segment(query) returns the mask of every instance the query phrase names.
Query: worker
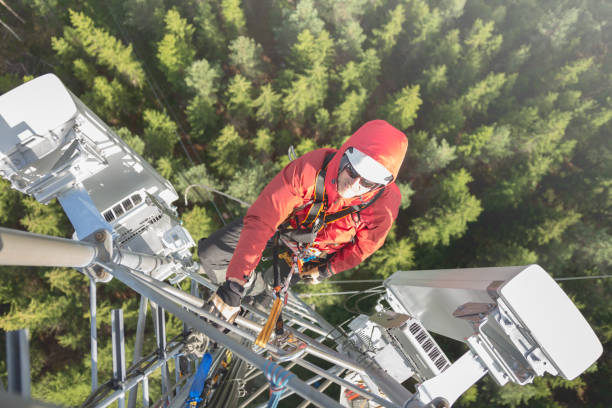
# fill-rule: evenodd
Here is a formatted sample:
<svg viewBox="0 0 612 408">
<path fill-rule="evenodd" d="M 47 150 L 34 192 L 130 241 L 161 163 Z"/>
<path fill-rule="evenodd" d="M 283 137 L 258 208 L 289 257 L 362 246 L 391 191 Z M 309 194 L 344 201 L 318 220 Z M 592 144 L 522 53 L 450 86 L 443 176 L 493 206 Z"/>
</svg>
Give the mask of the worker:
<svg viewBox="0 0 612 408">
<path fill-rule="evenodd" d="M 275 237 L 278 245 L 278 233 L 282 234 L 281 242 L 293 244 L 300 247 L 303 264 L 299 277 L 305 283 L 316 284 L 333 275 L 356 266 L 381 247 L 397 215 L 401 199 L 400 189 L 394 183 L 407 150 L 408 142 L 404 134 L 385 121 L 375 120 L 363 124 L 339 149 L 323 148 L 312 151 L 290 162 L 263 190 L 247 212 L 245 218 L 238 219 L 199 242 L 198 253 L 203 268 L 212 281 L 220 285 L 211 300 L 220 315 L 230 321 L 237 316 L 246 287 L 264 286 L 264 279 L 254 272 L 267 245 Z"/>
</svg>

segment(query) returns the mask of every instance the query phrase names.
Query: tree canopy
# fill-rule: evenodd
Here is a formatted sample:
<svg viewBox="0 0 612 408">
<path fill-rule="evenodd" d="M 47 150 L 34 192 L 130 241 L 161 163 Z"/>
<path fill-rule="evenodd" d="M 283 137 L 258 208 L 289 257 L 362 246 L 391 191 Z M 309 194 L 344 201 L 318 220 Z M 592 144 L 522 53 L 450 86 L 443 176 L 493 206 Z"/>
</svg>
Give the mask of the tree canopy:
<svg viewBox="0 0 612 408">
<path fill-rule="evenodd" d="M 607 0 L 515 0 L 307 0 L 287 1 L 215 0 L 189 1 L 135 0 L 103 2 L 87 0 L 27 1 L 10 4 L 26 23 L 7 13 L 1 14 L 0 92 L 5 92 L 31 78 L 52 71 L 135 150 L 144 157 L 183 194 L 193 183 L 213 187 L 246 201 L 253 201 L 266 183 L 288 162 L 287 149 L 293 145 L 299 155 L 318 147 L 337 147 L 365 121 L 384 118 L 409 136 L 409 149 L 397 181 L 403 196 L 400 212 L 384 246 L 357 268 L 343 273 L 342 280 L 384 278 L 398 270 L 539 264 L 555 277 L 593 277 L 609 274 L 612 257 L 612 50 L 612 11 Z M 3 267 L 0 280 L 0 327 L 5 330 L 28 326 L 32 332 L 32 396 L 57 404 L 80 405 L 88 393 L 88 359 L 87 280 L 79 273 L 63 269 Z M 569 382 L 546 376 L 525 387 L 498 387 L 487 378 L 466 393 L 456 405 L 462 407 L 605 407 L 611 405 L 612 363 L 607 350 L 602 359 L 579 379 Z M 57 203 L 45 206 L 16 192 L 3 179 L 0 183 L 0 220 L 3 226 L 68 237 L 72 234 L 70 225 Z M 184 224 L 197 241 L 246 209 L 199 186 L 188 190 L 188 203 L 177 202 Z M 612 279 L 566 281 L 561 285 L 581 309 L 608 351 L 612 343 Z M 100 287 L 99 316 L 108 316 L 111 308 L 136 305 L 136 294 L 116 282 Z M 338 296 L 318 301 L 318 311 L 336 324 L 347 319 Z M 101 376 L 110 377 L 110 361 L 103 360 Z M 101 359 L 109 347 L 101 338 Z M 128 315 L 125 323 L 134 325 L 135 316 Z"/>
</svg>

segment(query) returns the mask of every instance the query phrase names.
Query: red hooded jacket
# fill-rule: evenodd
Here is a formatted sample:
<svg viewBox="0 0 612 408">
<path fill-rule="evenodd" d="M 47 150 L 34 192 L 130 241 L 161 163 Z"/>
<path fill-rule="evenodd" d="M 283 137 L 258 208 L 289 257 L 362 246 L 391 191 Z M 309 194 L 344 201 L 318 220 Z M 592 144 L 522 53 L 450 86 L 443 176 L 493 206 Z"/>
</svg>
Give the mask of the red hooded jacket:
<svg viewBox="0 0 612 408">
<path fill-rule="evenodd" d="M 376 193 L 376 189 L 358 197 L 344 199 L 338 194 L 336 186 L 340 161 L 347 148 L 354 147 L 377 161 L 393 174 L 394 181 L 385 186 L 385 191 L 374 203 L 357 214 L 342 218 L 325 226 L 319 232 L 312 246 L 332 256 L 328 268 L 335 274 L 356 266 L 381 247 L 398 213 L 401 195 L 395 182 L 409 142 L 404 134 L 382 119 L 365 123 L 338 149 L 320 149 L 307 153 L 288 164 L 263 190 L 244 218 L 244 225 L 239 241 L 227 270 L 226 278 L 233 278 L 244 282 L 258 264 L 266 244 L 281 223 L 294 213 L 300 223 L 307 214 L 313 199 L 317 172 L 321 169 L 327 153 L 337 152 L 327 166 L 325 181 L 325 196 L 327 200 L 327 213 L 334 213 L 345 207 L 369 201 Z"/>
</svg>

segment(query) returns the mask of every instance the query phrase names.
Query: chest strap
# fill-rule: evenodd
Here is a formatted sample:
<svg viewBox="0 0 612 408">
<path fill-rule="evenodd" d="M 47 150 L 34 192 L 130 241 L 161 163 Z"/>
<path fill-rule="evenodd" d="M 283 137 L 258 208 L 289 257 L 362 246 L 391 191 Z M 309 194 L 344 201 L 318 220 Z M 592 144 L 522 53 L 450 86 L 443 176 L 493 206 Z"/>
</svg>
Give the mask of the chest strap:
<svg viewBox="0 0 612 408">
<path fill-rule="evenodd" d="M 302 228 L 311 228 L 312 234 L 315 238 L 318 231 L 326 225 L 352 214 L 360 211 L 370 206 L 383 194 L 385 187 L 381 188 L 373 198 L 367 202 L 342 208 L 341 210 L 330 214 L 326 213 L 327 205 L 325 194 L 325 181 L 327 166 L 336 153 L 330 153 L 325 157 L 322 168 L 317 174 L 314 193 L 313 203 L 301 225 Z"/>
<path fill-rule="evenodd" d="M 325 212 L 326 203 L 325 196 L 325 181 L 327 166 L 334 156 L 336 154 L 332 152 L 327 154 L 324 160 L 322 168 L 317 172 L 314 193 L 313 203 L 307 215 L 301 224 L 303 226 L 307 228 L 312 227 L 316 220 L 320 218 L 321 212 Z"/>
</svg>

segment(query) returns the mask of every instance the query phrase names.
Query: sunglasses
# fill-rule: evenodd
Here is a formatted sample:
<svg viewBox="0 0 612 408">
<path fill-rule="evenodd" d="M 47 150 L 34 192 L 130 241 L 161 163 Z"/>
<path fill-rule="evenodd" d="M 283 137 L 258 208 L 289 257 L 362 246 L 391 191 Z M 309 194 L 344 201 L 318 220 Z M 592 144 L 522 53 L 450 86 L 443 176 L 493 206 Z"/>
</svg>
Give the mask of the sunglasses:
<svg viewBox="0 0 612 408">
<path fill-rule="evenodd" d="M 364 188 L 371 190 L 381 185 L 378 183 L 372 182 L 365 179 L 359 175 L 359 174 L 353 167 L 350 163 L 350 162 L 346 165 L 345 169 L 347 170 L 347 174 L 353 179 L 359 179 L 359 184 Z"/>
</svg>

